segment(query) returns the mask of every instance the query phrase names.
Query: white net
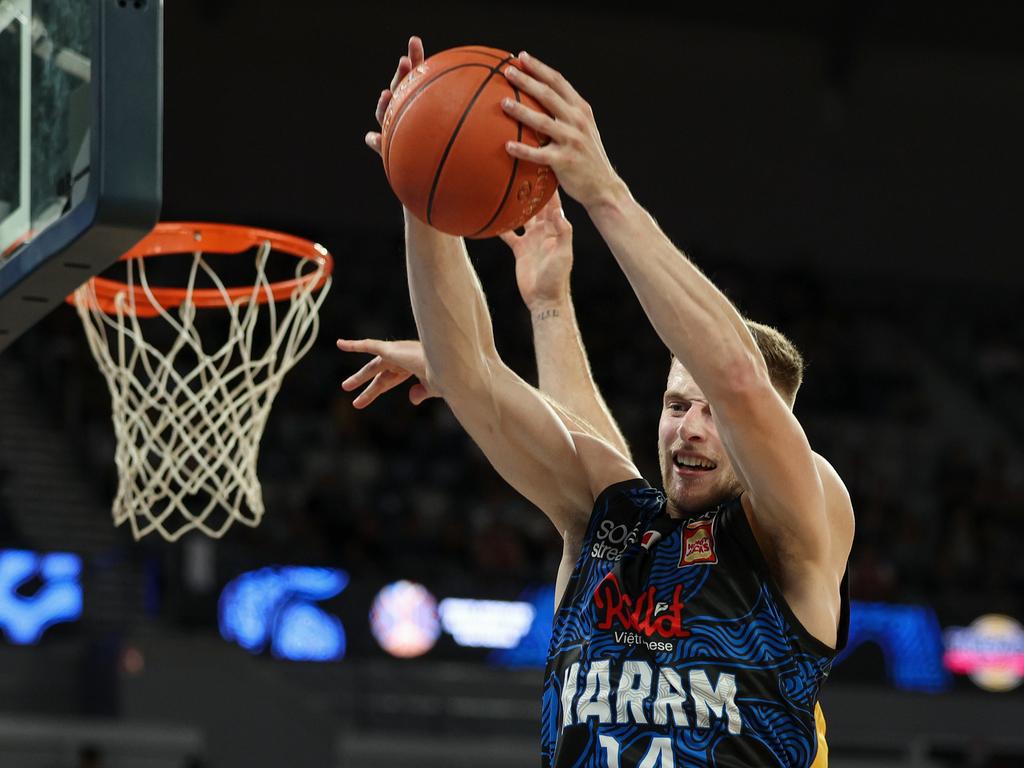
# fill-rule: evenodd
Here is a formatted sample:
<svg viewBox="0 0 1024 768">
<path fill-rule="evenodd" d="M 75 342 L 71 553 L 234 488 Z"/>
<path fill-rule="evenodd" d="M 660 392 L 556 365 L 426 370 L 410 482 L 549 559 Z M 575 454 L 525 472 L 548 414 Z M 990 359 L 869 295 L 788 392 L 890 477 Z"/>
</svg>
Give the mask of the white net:
<svg viewBox="0 0 1024 768">
<path fill-rule="evenodd" d="M 299 259 L 295 270 L 296 284 L 286 302 L 275 303 L 265 267 L 272 248 L 269 239 L 256 247 L 256 282 L 245 298 L 232 297 L 202 251 L 195 251 L 181 306 L 166 308 L 157 299 L 147 280 L 145 258 L 126 261 L 126 289 L 114 298 L 115 312 L 104 311 L 93 280 L 80 287 L 73 296 L 92 352 L 109 386 L 117 448 L 115 458 L 119 481 L 113 511 L 115 526 L 128 521 L 136 540 L 154 531 L 173 542 L 193 529 L 219 539 L 235 521 L 255 528 L 265 512 L 256 468 L 261 437 L 284 376 L 313 346 L 319 330 L 318 312 L 331 283 L 324 260 Z M 217 311 L 227 314 L 226 341 L 214 350 L 206 351 L 196 318 Z M 213 284 L 223 297 L 222 310 L 197 309 L 192 298 L 198 276 Z M 135 311 L 143 296 L 156 310 L 156 317 L 140 319 Z"/>
</svg>

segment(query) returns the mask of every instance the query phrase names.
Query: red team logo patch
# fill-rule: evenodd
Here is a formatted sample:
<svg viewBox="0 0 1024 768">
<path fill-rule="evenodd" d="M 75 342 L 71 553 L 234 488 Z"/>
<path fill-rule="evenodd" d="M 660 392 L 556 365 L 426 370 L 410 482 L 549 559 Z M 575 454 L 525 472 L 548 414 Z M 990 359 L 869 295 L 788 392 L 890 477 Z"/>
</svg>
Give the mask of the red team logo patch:
<svg viewBox="0 0 1024 768">
<path fill-rule="evenodd" d="M 679 568 L 700 564 L 717 564 L 717 556 L 715 552 L 714 527 L 714 519 L 703 521 L 696 521 L 688 523 L 681 538 L 681 552 L 679 564 Z"/>
</svg>

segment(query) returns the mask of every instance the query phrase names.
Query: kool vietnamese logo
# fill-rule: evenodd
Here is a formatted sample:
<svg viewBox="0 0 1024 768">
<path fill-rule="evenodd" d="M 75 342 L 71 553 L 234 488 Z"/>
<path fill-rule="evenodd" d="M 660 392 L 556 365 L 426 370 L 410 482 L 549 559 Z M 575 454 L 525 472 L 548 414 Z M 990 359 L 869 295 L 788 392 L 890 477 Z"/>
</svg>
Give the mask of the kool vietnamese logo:
<svg viewBox="0 0 1024 768">
<path fill-rule="evenodd" d="M 681 539 L 681 550 L 679 568 L 700 564 L 714 564 L 718 562 L 715 550 L 714 527 L 714 519 L 689 522 L 684 529 Z"/>
<path fill-rule="evenodd" d="M 654 586 L 650 586 L 637 597 L 623 593 L 617 576 L 613 570 L 600 582 L 594 592 L 594 602 L 599 611 L 598 629 L 611 630 L 616 623 L 624 630 L 638 633 L 648 638 L 656 636 L 663 638 L 688 638 L 691 633 L 682 626 L 682 612 L 685 605 L 680 598 L 682 585 L 675 585 L 671 602 L 657 601 Z"/>
</svg>

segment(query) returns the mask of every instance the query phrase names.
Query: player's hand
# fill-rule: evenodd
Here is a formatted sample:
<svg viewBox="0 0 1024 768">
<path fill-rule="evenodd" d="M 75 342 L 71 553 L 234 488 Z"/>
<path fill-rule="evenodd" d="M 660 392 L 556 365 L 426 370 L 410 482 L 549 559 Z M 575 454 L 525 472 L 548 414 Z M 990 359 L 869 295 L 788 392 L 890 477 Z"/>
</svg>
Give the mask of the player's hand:
<svg viewBox="0 0 1024 768">
<path fill-rule="evenodd" d="M 366 408 L 381 395 L 414 376 L 417 380 L 409 390 L 409 399 L 415 406 L 437 395 L 426 385 L 426 364 L 422 346 L 419 341 L 385 341 L 373 339 L 355 340 L 337 339 L 337 346 L 341 351 L 371 354 L 374 358 L 342 383 L 342 389 L 351 392 L 364 384 L 369 383 L 353 400 L 353 406 L 358 409 Z"/>
<path fill-rule="evenodd" d="M 562 302 L 568 297 L 570 289 L 570 275 L 573 263 L 572 240 L 572 227 L 564 214 L 557 190 L 544 208 L 525 224 L 525 233 L 518 237 L 512 230 L 499 236 L 512 250 L 515 258 L 516 280 L 522 299 L 532 313 L 546 306 Z"/>
<path fill-rule="evenodd" d="M 416 36 L 409 38 L 407 54 L 400 57 L 396 71 L 389 86 L 381 92 L 375 110 L 375 118 L 378 126 L 382 126 L 385 113 L 395 90 L 404 78 L 424 61 L 424 51 L 421 39 Z M 379 155 L 381 151 L 381 135 L 379 131 L 370 131 L 364 138 L 365 143 Z"/>
<path fill-rule="evenodd" d="M 505 69 L 505 75 L 511 84 L 537 99 L 551 115 L 544 114 L 510 98 L 503 99 L 502 106 L 506 113 L 526 126 L 551 139 L 545 146 L 535 148 L 520 142 L 509 141 L 505 148 L 512 157 L 552 167 L 560 186 L 572 197 L 590 210 L 619 180 L 604 150 L 591 107 L 561 74 L 524 51 L 517 56 L 521 68 L 510 66 Z"/>
</svg>

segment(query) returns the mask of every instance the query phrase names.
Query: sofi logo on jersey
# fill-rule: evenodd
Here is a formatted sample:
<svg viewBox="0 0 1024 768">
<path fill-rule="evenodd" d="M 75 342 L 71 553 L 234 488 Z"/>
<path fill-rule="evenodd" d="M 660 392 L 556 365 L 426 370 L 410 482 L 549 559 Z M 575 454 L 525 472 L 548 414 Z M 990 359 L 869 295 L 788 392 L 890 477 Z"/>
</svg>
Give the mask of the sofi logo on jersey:
<svg viewBox="0 0 1024 768">
<path fill-rule="evenodd" d="M 611 520 L 602 520 L 595 534 L 595 542 L 591 551 L 592 557 L 615 562 L 621 559 L 624 553 L 637 539 L 640 525 L 639 521 L 631 528 L 624 524 L 617 524 Z"/>
<path fill-rule="evenodd" d="M 599 619 L 597 625 L 599 629 L 623 629 L 623 633 L 616 633 L 617 641 L 634 645 L 639 638 L 630 638 L 627 633 L 635 633 L 649 639 L 655 637 L 666 639 L 689 638 L 690 632 L 682 627 L 682 612 L 685 604 L 680 598 L 682 585 L 675 585 L 671 601 L 658 601 L 653 585 L 636 597 L 623 593 L 616 573 L 611 572 L 599 583 L 594 593 L 594 602 L 598 610 Z"/>
</svg>

